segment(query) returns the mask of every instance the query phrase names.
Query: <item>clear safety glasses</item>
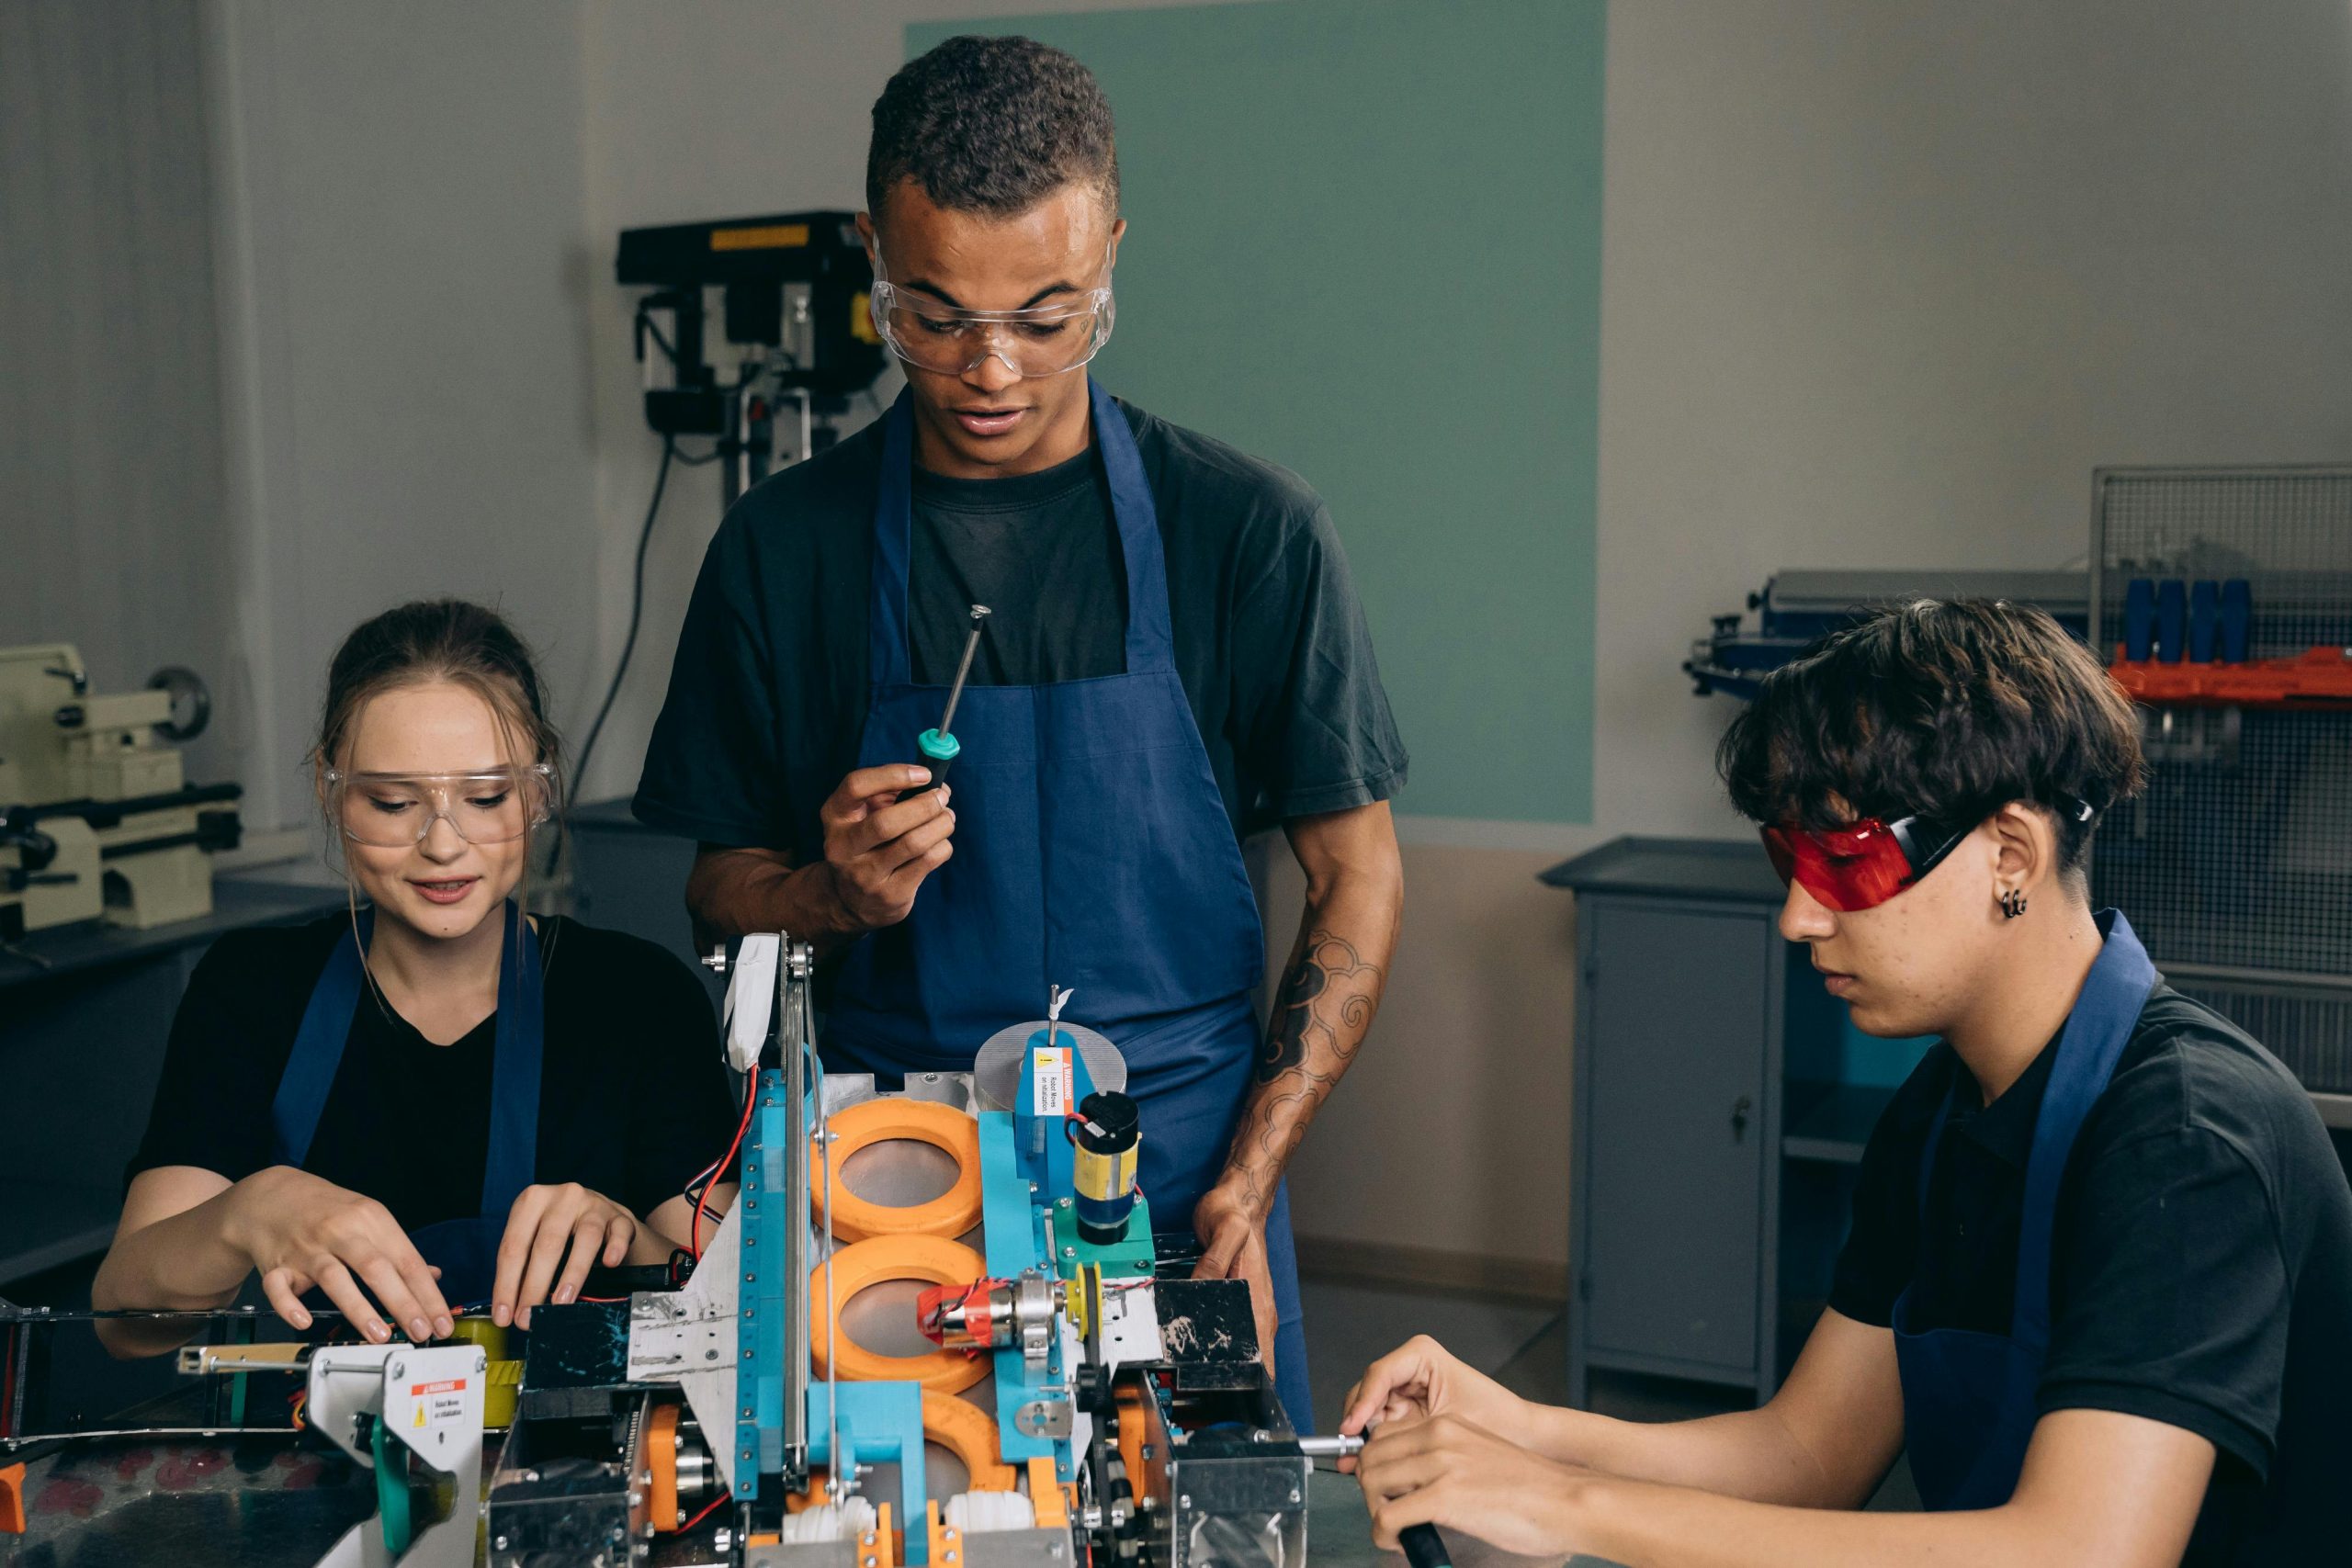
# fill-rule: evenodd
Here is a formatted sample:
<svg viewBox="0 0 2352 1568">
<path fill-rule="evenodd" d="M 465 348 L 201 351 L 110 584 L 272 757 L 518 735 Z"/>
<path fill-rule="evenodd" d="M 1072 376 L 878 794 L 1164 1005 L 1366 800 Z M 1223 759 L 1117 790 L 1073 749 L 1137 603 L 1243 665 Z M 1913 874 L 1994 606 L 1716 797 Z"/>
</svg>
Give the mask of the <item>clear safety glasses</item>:
<svg viewBox="0 0 2352 1568">
<path fill-rule="evenodd" d="M 877 333 L 898 357 L 921 369 L 960 376 L 995 356 L 1024 379 L 1049 377 L 1080 367 L 1090 362 L 1110 338 L 1114 312 L 1112 289 L 1107 285 L 1048 305 L 1021 310 L 989 311 L 961 310 L 922 296 L 907 294 L 887 281 L 876 280 L 871 289 L 871 311 Z"/>
<path fill-rule="evenodd" d="M 435 820 L 447 819 L 460 838 L 477 846 L 516 840 L 554 816 L 558 791 L 554 770 L 541 763 L 471 773 L 403 774 L 329 771 L 326 775 L 328 811 L 345 837 L 358 843 L 401 849 L 423 842 Z"/>
</svg>

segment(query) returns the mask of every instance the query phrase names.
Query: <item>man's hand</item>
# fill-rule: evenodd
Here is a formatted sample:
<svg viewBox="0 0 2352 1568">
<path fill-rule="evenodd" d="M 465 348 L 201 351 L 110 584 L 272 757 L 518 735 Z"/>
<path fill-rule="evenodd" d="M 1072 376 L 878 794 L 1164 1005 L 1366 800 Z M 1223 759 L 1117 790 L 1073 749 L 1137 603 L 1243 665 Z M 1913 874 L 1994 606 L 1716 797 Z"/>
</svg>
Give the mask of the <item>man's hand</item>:
<svg viewBox="0 0 2352 1568">
<path fill-rule="evenodd" d="M 1233 1182 L 1220 1182 L 1200 1199 L 1193 1213 L 1194 1230 L 1204 1250 L 1193 1279 L 1241 1279 L 1249 1285 L 1262 1360 L 1270 1378 L 1275 1368 L 1274 1342 L 1280 1314 L 1274 1296 L 1265 1235 L 1265 1217 Z"/>
<path fill-rule="evenodd" d="M 1391 1427 L 1448 1415 L 1490 1432 L 1522 1432 L 1532 1416 L 1527 1403 L 1459 1359 L 1431 1337 L 1422 1334 L 1372 1364 L 1345 1397 L 1340 1432 L 1352 1436 L 1376 1425 Z M 1344 1471 L 1357 1462 L 1346 1460 L 1341 1466 Z"/>
<path fill-rule="evenodd" d="M 1371 1517 L 1375 1546 L 1396 1551 L 1402 1530 L 1427 1522 L 1473 1535 L 1513 1554 L 1560 1559 L 1581 1550 L 1574 1529 L 1573 1503 L 1584 1472 L 1545 1459 L 1454 1414 L 1384 1424 L 1355 1461 Z"/>
<path fill-rule="evenodd" d="M 899 803 L 897 797 L 903 790 L 928 783 L 930 774 L 921 768 L 896 764 L 858 770 L 849 774 L 820 810 L 824 830 L 824 865 L 848 935 L 888 927 L 907 918 L 922 881 L 952 856 L 955 814 L 946 804 L 951 792 L 945 785 Z"/>
<path fill-rule="evenodd" d="M 385 1205 L 292 1167 L 271 1167 L 235 1184 L 222 1227 L 222 1239 L 252 1259 L 270 1304 L 283 1320 L 300 1331 L 313 1321 L 300 1297 L 313 1288 L 323 1291 L 350 1323 L 372 1342 L 388 1342 L 395 1322 L 417 1343 L 453 1333 L 453 1317 L 439 1291 L 436 1278 Z"/>
<path fill-rule="evenodd" d="M 527 1187 L 514 1202 L 497 1255 L 492 1306 L 492 1321 L 502 1327 L 513 1323 L 527 1331 L 533 1307 L 545 1303 L 569 1303 L 577 1297 L 592 1268 L 601 1261 L 609 1269 L 624 1262 L 639 1226 L 636 1217 L 621 1205 L 577 1183 Z"/>
</svg>

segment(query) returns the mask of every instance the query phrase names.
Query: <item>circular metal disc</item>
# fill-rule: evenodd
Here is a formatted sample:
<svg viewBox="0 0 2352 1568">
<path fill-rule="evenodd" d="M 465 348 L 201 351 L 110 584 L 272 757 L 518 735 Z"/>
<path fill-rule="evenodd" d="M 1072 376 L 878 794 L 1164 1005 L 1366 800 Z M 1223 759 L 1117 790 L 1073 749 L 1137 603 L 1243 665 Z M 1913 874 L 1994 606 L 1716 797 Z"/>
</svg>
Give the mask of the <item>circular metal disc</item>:
<svg viewBox="0 0 2352 1568">
<path fill-rule="evenodd" d="M 1046 1021 L 1039 1020 L 1001 1030 L 984 1043 L 976 1055 L 972 1075 L 975 1091 L 982 1110 L 1012 1111 L 1019 1091 L 1023 1053 L 1031 1037 L 1046 1028 Z M 1126 1084 L 1126 1066 L 1116 1045 L 1097 1031 L 1065 1022 L 1056 1025 L 1056 1041 L 1075 1043 L 1097 1091 L 1123 1091 Z"/>
</svg>

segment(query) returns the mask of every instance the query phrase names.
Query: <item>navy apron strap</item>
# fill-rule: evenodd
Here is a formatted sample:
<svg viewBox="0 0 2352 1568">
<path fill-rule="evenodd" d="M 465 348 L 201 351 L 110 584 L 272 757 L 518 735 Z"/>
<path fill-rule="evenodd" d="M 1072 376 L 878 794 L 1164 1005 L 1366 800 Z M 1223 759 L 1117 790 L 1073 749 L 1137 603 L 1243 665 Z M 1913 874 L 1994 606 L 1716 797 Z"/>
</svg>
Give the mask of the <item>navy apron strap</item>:
<svg viewBox="0 0 2352 1568">
<path fill-rule="evenodd" d="M 311 994 L 289 1055 L 282 1071 L 271 1109 L 273 1163 L 300 1168 L 303 1165 L 336 1076 L 366 978 L 362 952 L 373 924 L 371 909 L 358 912 L 352 930 L 341 935 Z"/>
<path fill-rule="evenodd" d="M 534 1182 L 544 1047 L 544 998 L 540 950 L 535 931 L 513 900 L 505 904 L 493 1060 L 491 1114 L 481 1212 L 484 1217 L 503 1219 L 522 1191 Z"/>
<path fill-rule="evenodd" d="M 910 550 L 913 430 L 910 389 L 903 389 L 884 417 L 872 565 L 874 586 L 869 628 L 869 682 L 877 690 L 911 684 L 909 632 L 909 587 Z"/>
<path fill-rule="evenodd" d="M 483 1216 L 503 1218 L 518 1194 L 534 1180 L 544 1037 L 544 1004 L 539 944 L 529 924 L 511 899 L 504 907 L 488 1144 L 481 1201 Z M 274 1162 L 300 1168 L 304 1163 L 333 1088 L 366 979 L 362 947 L 372 931 L 372 910 L 360 913 L 355 931 L 341 938 L 313 988 L 271 1107 Z"/>
<path fill-rule="evenodd" d="M 1126 673 L 1174 669 L 1171 617 L 1166 583 L 1164 556 L 1153 499 L 1129 423 L 1105 389 L 1090 376 L 1088 383 L 1095 443 L 1102 458 L 1122 549 L 1127 583 Z"/>
<path fill-rule="evenodd" d="M 2018 1245 L 2016 1287 L 2010 1337 L 2038 1346 L 2047 1345 L 2050 1322 L 2050 1264 L 2058 1190 L 2075 1139 L 2094 1103 L 2104 1090 L 2159 977 L 2142 943 L 2120 911 L 2107 910 L 2097 917 L 2106 941 L 2061 1035 L 2058 1057 L 2039 1113 L 2028 1168 Z"/>
</svg>

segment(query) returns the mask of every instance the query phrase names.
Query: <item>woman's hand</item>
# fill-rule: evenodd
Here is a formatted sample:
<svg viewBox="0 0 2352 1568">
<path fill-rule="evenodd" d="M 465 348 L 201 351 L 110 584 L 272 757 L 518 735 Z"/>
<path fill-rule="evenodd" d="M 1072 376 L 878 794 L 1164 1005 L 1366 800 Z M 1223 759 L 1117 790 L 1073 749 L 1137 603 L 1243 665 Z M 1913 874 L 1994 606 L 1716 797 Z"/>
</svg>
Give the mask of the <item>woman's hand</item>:
<svg viewBox="0 0 2352 1568">
<path fill-rule="evenodd" d="M 1372 1519 L 1374 1545 L 1396 1551 L 1402 1530 L 1419 1524 L 1434 1524 L 1476 1537 L 1513 1554 L 1559 1559 L 1581 1550 L 1574 1517 L 1577 1493 L 1585 1472 L 1542 1457 L 1454 1414 L 1385 1424 L 1354 1461 Z"/>
<path fill-rule="evenodd" d="M 639 1227 L 635 1215 L 617 1203 L 577 1183 L 527 1187 L 514 1201 L 498 1252 L 492 1305 L 492 1321 L 503 1327 L 511 1323 L 528 1330 L 532 1308 L 545 1303 L 568 1303 L 576 1299 L 591 1269 L 600 1261 L 609 1269 L 624 1262 Z"/>
<path fill-rule="evenodd" d="M 1364 1432 L 1369 1426 L 1419 1420 L 1442 1415 L 1453 1416 L 1491 1432 L 1522 1431 L 1532 1413 L 1527 1403 L 1457 1359 L 1429 1336 L 1418 1336 L 1372 1365 L 1345 1398 L 1340 1431 L 1347 1436 Z M 1355 1461 L 1343 1461 L 1342 1470 Z"/>
<path fill-rule="evenodd" d="M 269 1303 L 282 1319 L 298 1330 L 309 1328 L 313 1317 L 300 1297 L 311 1289 L 322 1290 L 362 1336 L 379 1344 L 389 1340 L 395 1322 L 417 1343 L 453 1333 L 453 1317 L 438 1289 L 437 1278 L 385 1205 L 297 1168 L 281 1166 L 265 1169 L 233 1185 L 222 1229 L 223 1239 L 252 1260 Z"/>
</svg>

